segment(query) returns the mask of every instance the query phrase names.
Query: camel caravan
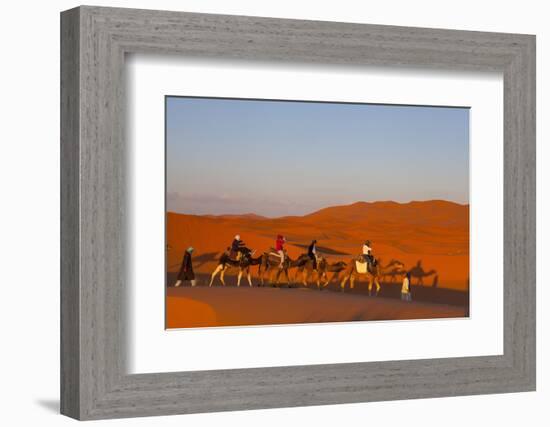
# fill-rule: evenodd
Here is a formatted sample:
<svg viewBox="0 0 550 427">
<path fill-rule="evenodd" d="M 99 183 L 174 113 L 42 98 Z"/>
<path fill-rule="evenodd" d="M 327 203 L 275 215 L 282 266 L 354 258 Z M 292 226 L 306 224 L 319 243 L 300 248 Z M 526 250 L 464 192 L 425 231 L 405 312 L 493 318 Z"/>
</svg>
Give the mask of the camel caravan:
<svg viewBox="0 0 550 427">
<path fill-rule="evenodd" d="M 381 288 L 380 282 L 389 278 L 393 283 L 397 277 L 407 281 L 407 289 L 411 277 L 417 277 L 420 285 L 423 275 L 432 275 L 432 272 L 424 273 L 419 263 L 408 272 L 402 262 L 393 259 L 384 266 L 372 254 L 371 242 L 367 241 L 363 244 L 362 254 L 352 259 L 348 262 L 340 261 L 330 263 L 317 249 L 317 241 L 313 240 L 309 246 L 307 252 L 294 259 L 290 257 L 284 247 L 286 240 L 282 235 L 278 235 L 274 246 L 268 251 L 256 256 L 254 250 L 249 249 L 241 239 L 240 235 L 236 235 L 231 245 L 220 257 L 217 265 L 210 278 L 209 286 L 211 287 L 218 276 L 221 283 L 225 287 L 225 273 L 232 270 L 238 270 L 237 285 L 238 287 L 244 275 L 250 287 L 252 287 L 251 268 L 258 266 L 259 286 L 265 286 L 267 282 L 274 287 L 285 284 L 290 288 L 292 283 L 299 283 L 308 288 L 308 278 L 315 277 L 315 281 L 319 290 L 325 288 L 335 279 L 340 279 L 339 289 L 344 292 L 348 283 L 348 289 L 353 290 L 357 280 L 366 279 L 368 283 L 368 291 L 371 296 L 374 287 L 374 296 L 378 295 Z M 180 271 L 175 287 L 180 285 L 182 280 L 188 280 L 192 276 L 192 286 L 196 284 L 190 261 L 190 251 Z M 294 269 L 295 273 L 292 280 L 290 271 Z M 283 277 L 284 283 L 280 282 Z"/>
</svg>

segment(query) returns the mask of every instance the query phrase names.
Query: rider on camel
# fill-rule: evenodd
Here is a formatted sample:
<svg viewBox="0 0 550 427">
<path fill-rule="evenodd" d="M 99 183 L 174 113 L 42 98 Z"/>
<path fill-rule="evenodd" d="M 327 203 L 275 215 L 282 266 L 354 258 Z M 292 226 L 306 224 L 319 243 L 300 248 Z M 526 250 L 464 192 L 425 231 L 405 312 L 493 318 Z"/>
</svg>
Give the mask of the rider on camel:
<svg viewBox="0 0 550 427">
<path fill-rule="evenodd" d="M 369 265 L 376 266 L 376 261 L 373 255 L 372 254 L 372 249 L 370 240 L 367 240 L 364 244 L 362 250 L 362 256 L 363 258 Z"/>
<path fill-rule="evenodd" d="M 246 251 L 245 244 L 240 238 L 240 235 L 238 234 L 236 235 L 235 235 L 234 239 L 231 245 L 231 256 L 238 258 L 237 257 L 240 252 L 243 256 Z"/>
<path fill-rule="evenodd" d="M 316 245 L 317 241 L 315 240 L 314 239 L 308 247 L 308 257 L 312 260 L 313 266 L 313 270 L 317 270 L 317 264 Z"/>
<path fill-rule="evenodd" d="M 284 244 L 286 241 L 285 237 L 281 235 L 277 235 L 276 243 L 275 244 L 275 248 L 278 254 L 281 259 L 279 267 L 280 269 L 281 267 L 282 270 L 285 257 L 284 252 Z"/>
</svg>

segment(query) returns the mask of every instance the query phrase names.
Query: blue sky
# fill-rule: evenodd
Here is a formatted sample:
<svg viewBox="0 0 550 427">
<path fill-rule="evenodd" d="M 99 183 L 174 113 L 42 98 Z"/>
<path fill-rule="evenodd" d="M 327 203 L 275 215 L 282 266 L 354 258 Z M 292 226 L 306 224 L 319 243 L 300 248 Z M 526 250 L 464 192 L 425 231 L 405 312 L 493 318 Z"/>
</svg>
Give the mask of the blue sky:
<svg viewBox="0 0 550 427">
<path fill-rule="evenodd" d="M 166 101 L 167 210 L 192 214 L 234 214 L 253 213 L 271 217 L 306 214 L 324 207 L 363 201 L 393 200 L 399 202 L 440 199 L 468 204 L 469 196 L 469 108 L 459 108 L 280 101 L 169 97 Z"/>
</svg>

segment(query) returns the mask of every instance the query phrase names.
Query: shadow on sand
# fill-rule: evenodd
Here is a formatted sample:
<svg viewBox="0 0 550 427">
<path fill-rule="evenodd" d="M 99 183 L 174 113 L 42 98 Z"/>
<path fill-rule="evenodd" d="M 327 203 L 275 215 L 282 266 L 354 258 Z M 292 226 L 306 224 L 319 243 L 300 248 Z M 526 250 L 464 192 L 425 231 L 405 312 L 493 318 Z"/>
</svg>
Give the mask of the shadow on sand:
<svg viewBox="0 0 550 427">
<path fill-rule="evenodd" d="M 413 301 L 418 301 L 464 307 L 469 314 L 469 292 L 430 286 L 424 286 L 413 284 L 411 288 L 412 297 Z M 401 299 L 401 283 L 393 283 L 381 282 L 381 289 L 379 296 L 384 298 Z M 356 281 L 354 290 L 345 292 L 348 294 L 368 295 L 368 285 L 366 281 Z M 204 287 L 208 286 L 210 276 L 207 274 L 196 273 L 197 282 L 197 286 Z M 322 291 L 336 292 L 340 292 L 339 282 L 334 280 Z M 232 274 L 228 274 L 225 279 L 228 287 L 236 287 L 237 279 L 236 275 Z M 167 285 L 171 288 L 176 281 L 177 273 L 173 272 L 167 272 Z M 291 286 L 295 288 L 304 288 L 301 284 L 291 282 Z M 212 285 L 216 287 L 222 286 L 218 278 Z M 259 282 L 257 277 L 253 277 L 253 285 L 258 286 Z M 310 282 L 309 289 L 316 289 L 316 285 Z M 183 282 L 183 286 L 189 287 L 191 282 Z M 241 287 L 248 287 L 248 284 L 241 282 Z"/>
</svg>

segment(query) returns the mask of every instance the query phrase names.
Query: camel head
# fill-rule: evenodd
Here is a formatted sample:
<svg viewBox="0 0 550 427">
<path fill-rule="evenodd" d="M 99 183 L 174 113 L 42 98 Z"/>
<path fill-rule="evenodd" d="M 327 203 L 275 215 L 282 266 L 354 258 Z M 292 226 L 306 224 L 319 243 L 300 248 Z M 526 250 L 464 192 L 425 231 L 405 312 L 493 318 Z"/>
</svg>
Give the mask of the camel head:
<svg viewBox="0 0 550 427">
<path fill-rule="evenodd" d="M 344 261 L 340 261 L 333 263 L 332 266 L 337 267 L 346 267 L 347 265 L 348 264 Z"/>
</svg>

